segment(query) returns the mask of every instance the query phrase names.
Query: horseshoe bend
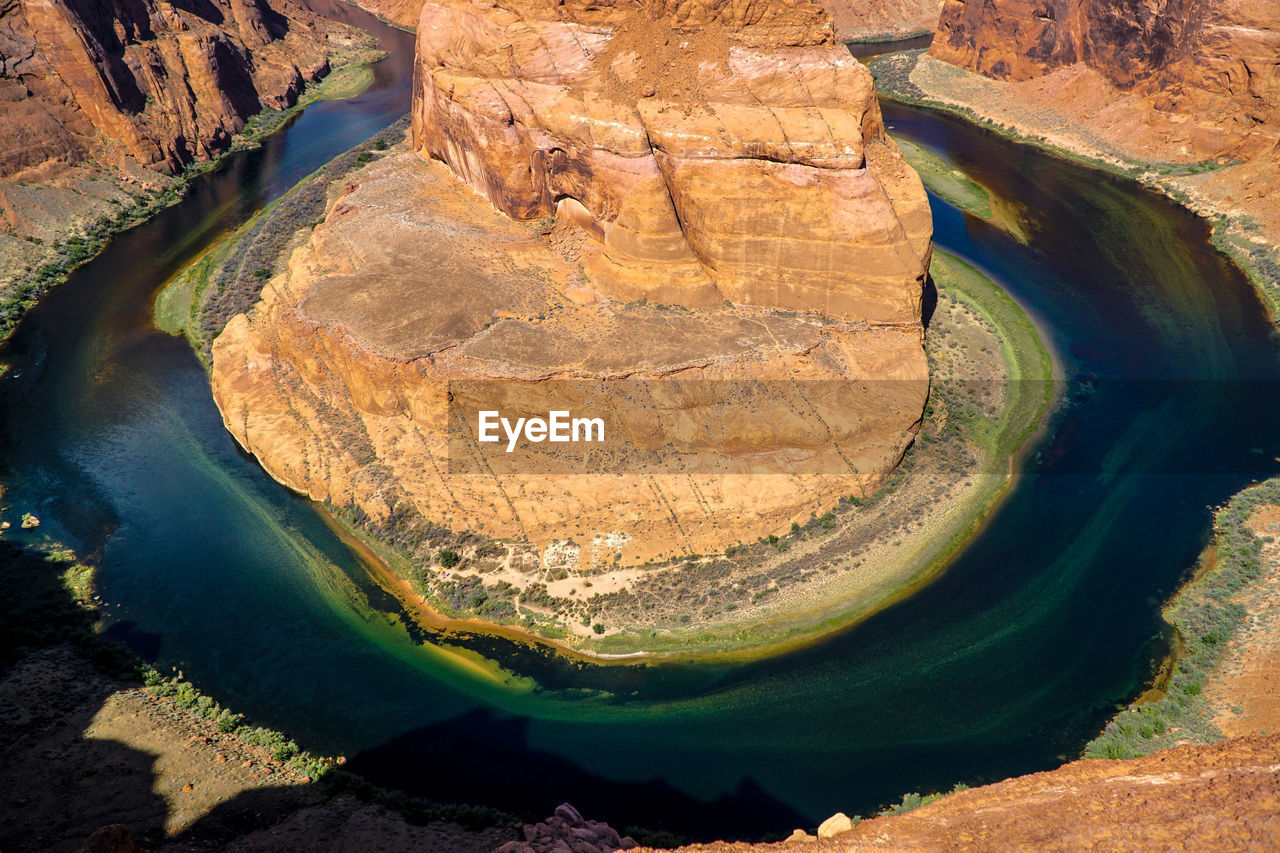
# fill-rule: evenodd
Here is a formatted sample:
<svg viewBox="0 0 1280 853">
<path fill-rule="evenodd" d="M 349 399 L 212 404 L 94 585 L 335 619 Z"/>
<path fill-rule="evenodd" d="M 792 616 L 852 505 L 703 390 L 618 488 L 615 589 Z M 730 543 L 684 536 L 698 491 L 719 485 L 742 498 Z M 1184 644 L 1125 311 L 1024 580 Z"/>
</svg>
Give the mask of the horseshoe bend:
<svg viewBox="0 0 1280 853">
<path fill-rule="evenodd" d="M 745 10 L 728 3 L 657 3 L 615 8 L 519 0 L 490 5 L 451 0 L 424 5 L 419 22 L 409 137 L 329 188 L 328 213 L 279 265 L 254 307 L 231 318 L 211 348 L 214 393 L 229 430 L 281 482 L 331 506 L 384 547 L 382 555 L 436 605 L 468 615 L 467 589 L 514 594 L 512 605 L 476 614 L 490 621 L 521 621 L 547 635 L 585 639 L 631 627 L 625 614 L 594 626 L 591 596 L 635 589 L 638 580 L 681 565 L 721 572 L 714 556 L 747 551 L 865 499 L 885 483 L 918 432 L 929 391 L 922 304 L 931 251 L 931 217 L 922 183 L 887 134 L 870 75 L 836 40 L 822 7 L 800 0 Z M 601 447 L 480 445 L 474 431 L 479 410 L 529 417 L 557 409 L 604 420 L 610 437 Z M 841 574 L 832 561 L 815 558 L 826 574 Z M 863 594 L 885 578 L 863 577 Z"/>
</svg>

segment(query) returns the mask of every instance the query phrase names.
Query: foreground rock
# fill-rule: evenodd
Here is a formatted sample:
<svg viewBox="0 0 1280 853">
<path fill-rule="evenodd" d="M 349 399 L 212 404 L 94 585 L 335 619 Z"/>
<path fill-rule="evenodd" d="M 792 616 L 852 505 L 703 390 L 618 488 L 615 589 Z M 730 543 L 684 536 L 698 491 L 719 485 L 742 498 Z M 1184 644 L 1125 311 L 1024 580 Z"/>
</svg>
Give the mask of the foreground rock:
<svg viewBox="0 0 1280 853">
<path fill-rule="evenodd" d="M 510 841 L 494 849 L 493 853 L 598 853 L 613 853 L 618 850 L 629 850 L 637 848 L 638 844 L 630 837 L 622 836 L 606 823 L 585 819 L 571 804 L 565 803 L 556 808 L 554 816 L 540 823 L 524 825 L 521 830 L 524 840 Z"/>
<path fill-rule="evenodd" d="M 533 556 L 499 547 L 503 571 L 632 565 L 651 559 L 711 553 L 786 529 L 882 484 L 915 435 L 928 389 L 920 300 L 930 253 L 931 224 L 923 187 L 886 134 L 869 74 L 838 45 L 822 7 L 800 0 L 749 10 L 723 4 L 607 7 L 523 1 L 488 7 L 453 0 L 424 6 L 419 28 L 411 145 L 420 158 L 392 155 L 357 175 L 250 314 L 234 317 L 213 346 L 214 393 L 229 428 L 279 480 L 383 526 L 418 526 L 413 541 L 425 557 L 465 530 L 533 546 Z M 531 418 L 554 409 L 601 416 L 613 441 L 592 450 L 511 454 L 477 441 L 476 412 L 489 409 Z"/>
<path fill-rule="evenodd" d="M 1099 849 L 1135 851 L 1192 850 L 1234 851 L 1276 849 L 1280 844 L 1280 736 L 1236 739 L 1212 746 L 1176 748 L 1137 759 L 1076 761 L 1053 771 L 1028 775 L 953 794 L 904 814 L 866 820 L 828 839 L 794 839 L 781 845 L 715 844 L 679 848 L 689 853 L 744 853 L 751 850 L 820 851 L 931 851 L 956 849 L 1069 851 Z"/>
</svg>

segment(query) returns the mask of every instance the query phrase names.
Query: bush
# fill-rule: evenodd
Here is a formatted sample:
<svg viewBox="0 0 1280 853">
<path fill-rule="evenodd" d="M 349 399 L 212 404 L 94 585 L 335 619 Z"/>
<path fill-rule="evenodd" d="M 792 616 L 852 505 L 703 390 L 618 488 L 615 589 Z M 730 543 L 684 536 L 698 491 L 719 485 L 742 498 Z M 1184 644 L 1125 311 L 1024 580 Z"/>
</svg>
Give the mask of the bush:
<svg viewBox="0 0 1280 853">
<path fill-rule="evenodd" d="M 438 557 L 440 565 L 444 568 L 452 568 L 458 565 L 461 561 L 461 557 L 456 551 L 449 549 L 442 549 L 439 553 Z"/>
</svg>

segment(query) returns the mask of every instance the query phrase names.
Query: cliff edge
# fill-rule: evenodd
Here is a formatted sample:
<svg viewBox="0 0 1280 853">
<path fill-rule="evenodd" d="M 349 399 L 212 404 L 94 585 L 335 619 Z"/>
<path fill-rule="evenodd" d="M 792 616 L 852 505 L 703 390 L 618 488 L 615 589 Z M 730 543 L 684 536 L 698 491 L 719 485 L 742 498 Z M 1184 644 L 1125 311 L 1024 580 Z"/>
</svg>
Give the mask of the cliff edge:
<svg viewBox="0 0 1280 853">
<path fill-rule="evenodd" d="M 726 3 L 562 4 L 532 0 L 494 4 L 427 2 L 420 16 L 410 146 L 416 157 L 392 153 L 352 177 L 321 223 L 267 286 L 256 309 L 233 318 L 213 346 L 214 392 L 229 429 L 280 481 L 386 531 L 395 528 L 418 571 L 436 572 L 437 549 L 451 548 L 516 588 L 566 580 L 566 572 L 611 573 L 560 592 L 579 598 L 629 585 L 640 565 L 721 552 L 806 521 L 885 482 L 917 432 L 929 384 L 923 348 L 922 297 L 931 251 L 931 220 L 923 186 L 887 136 L 869 73 L 837 42 L 823 7 L 805 0 L 748 8 Z M 579 455 L 525 442 L 515 454 L 477 440 L 476 411 L 533 417 L 556 409 L 601 416 L 612 440 Z"/>
</svg>

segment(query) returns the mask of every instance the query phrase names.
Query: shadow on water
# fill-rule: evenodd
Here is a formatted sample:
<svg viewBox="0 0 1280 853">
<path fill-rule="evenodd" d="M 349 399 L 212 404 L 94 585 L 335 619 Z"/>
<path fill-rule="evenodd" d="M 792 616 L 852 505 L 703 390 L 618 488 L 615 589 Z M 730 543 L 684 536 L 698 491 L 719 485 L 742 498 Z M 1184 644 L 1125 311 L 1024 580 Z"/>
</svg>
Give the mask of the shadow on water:
<svg viewBox="0 0 1280 853">
<path fill-rule="evenodd" d="M 0 607 L 7 616 L 0 626 L 0 701 L 0 779 L 0 848 L 9 851 L 75 851 L 95 829 L 122 822 L 148 848 L 166 844 L 214 846 L 275 826 L 305 808 L 326 802 L 331 788 L 310 791 L 294 786 L 256 788 L 224 801 L 172 839 L 164 833 L 171 806 L 156 790 L 156 755 L 94 733 L 94 721 L 114 692 L 137 686 L 136 659 L 115 642 L 122 639 L 134 647 L 149 647 L 159 639 L 118 621 L 105 634 L 92 631 L 97 614 L 79 605 L 62 582 L 66 564 L 0 541 Z M 700 801 L 657 779 L 629 782 L 594 774 L 554 753 L 530 745 L 529 720 L 477 709 L 405 734 L 351 759 L 346 768 L 374 783 L 406 793 L 420 804 L 482 804 L 531 822 L 545 818 L 563 801 L 571 801 L 590 817 L 605 817 L 623 831 L 668 831 L 690 839 L 759 837 L 779 826 L 803 826 L 806 819 L 748 779 L 710 802 Z M 11 702 L 16 689 L 24 692 L 19 703 Z M 8 681 L 21 668 L 21 681 Z"/>
<path fill-rule="evenodd" d="M 411 731 L 354 757 L 346 768 L 379 785 L 435 800 L 483 803 L 503 810 L 532 817 L 550 814 L 560 802 L 571 801 L 584 814 L 605 819 L 618 829 L 636 825 L 651 830 L 665 830 L 697 840 L 757 838 L 782 827 L 806 826 L 806 817 L 769 794 L 754 779 L 742 778 L 734 789 L 706 802 L 690 796 L 659 778 L 630 782 L 590 772 L 560 755 L 531 746 L 529 718 L 501 716 L 483 707 L 443 722 Z"/>
</svg>

